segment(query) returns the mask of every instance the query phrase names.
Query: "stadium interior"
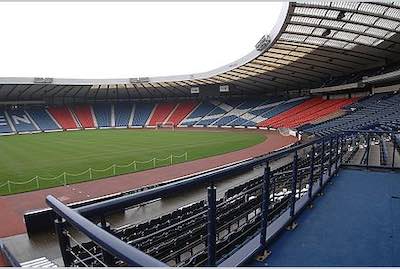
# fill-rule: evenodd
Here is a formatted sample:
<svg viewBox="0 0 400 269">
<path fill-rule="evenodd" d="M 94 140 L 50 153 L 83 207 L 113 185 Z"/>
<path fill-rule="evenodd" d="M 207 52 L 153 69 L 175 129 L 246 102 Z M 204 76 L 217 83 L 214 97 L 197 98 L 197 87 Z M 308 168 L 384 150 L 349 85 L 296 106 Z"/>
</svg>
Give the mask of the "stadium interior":
<svg viewBox="0 0 400 269">
<path fill-rule="evenodd" d="M 97 129 L 128 129 L 134 132 L 140 129 L 156 129 L 162 132 L 179 132 L 187 130 L 214 130 L 232 132 L 261 132 L 266 135 L 265 145 L 277 144 L 259 152 L 255 146 L 247 149 L 248 155 L 231 160 L 226 153 L 220 156 L 224 161 L 208 167 L 201 166 L 198 160 L 115 177 L 16 194 L 0 196 L 0 212 L 4 217 L 0 226 L 0 265 L 30 267 L 189 266 L 400 266 L 400 3 L 392 2 L 286 2 L 273 30 L 259 41 L 252 52 L 237 61 L 205 73 L 167 77 L 147 77 L 114 79 L 0 78 L 0 141 L 8 136 L 32 135 L 32 139 L 45 133 L 91 131 Z M 116 185 L 123 180 L 131 182 L 117 192 L 106 184 Z M 10 190 L 10 182 L 5 179 L 0 184 L 2 188 Z M 83 196 L 86 189 L 92 190 L 90 198 Z M 68 199 L 73 188 L 76 198 Z M 191 163 L 200 170 L 189 170 Z"/>
</svg>

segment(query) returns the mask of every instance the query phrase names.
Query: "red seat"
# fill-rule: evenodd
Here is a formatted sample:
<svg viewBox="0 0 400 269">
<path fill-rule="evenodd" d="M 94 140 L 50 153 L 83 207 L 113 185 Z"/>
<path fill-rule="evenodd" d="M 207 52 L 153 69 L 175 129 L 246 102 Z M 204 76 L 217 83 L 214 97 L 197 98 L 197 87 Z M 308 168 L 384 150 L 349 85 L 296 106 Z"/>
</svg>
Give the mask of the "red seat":
<svg viewBox="0 0 400 269">
<path fill-rule="evenodd" d="M 76 105 L 74 108 L 74 112 L 82 126 L 82 127 L 87 128 L 93 128 L 95 127 L 91 110 L 90 105 Z"/>
<path fill-rule="evenodd" d="M 189 113 L 193 111 L 193 110 L 198 104 L 198 102 L 196 101 L 185 101 L 187 102 L 179 103 L 178 105 L 174 111 L 172 113 L 168 119 L 165 121 L 172 122 L 175 126 L 180 124 L 180 123 Z"/>
<path fill-rule="evenodd" d="M 55 107 L 49 107 L 48 110 L 50 113 L 61 126 L 64 129 L 73 129 L 78 128 L 75 121 L 74 120 L 70 111 L 67 106 L 59 106 Z"/>
<path fill-rule="evenodd" d="M 267 126 L 275 128 L 279 128 L 283 127 L 288 128 L 296 128 L 300 126 L 311 122 L 317 119 L 339 111 L 341 108 L 354 102 L 358 99 L 357 98 L 345 99 L 341 99 L 325 100 L 320 97 L 317 97 L 310 99 L 301 104 L 290 109 L 271 118 L 264 121 L 259 125 L 263 126 Z"/>
<path fill-rule="evenodd" d="M 148 124 L 150 126 L 156 126 L 157 123 L 161 123 L 165 121 L 168 118 L 175 108 L 177 104 L 175 103 L 161 103 L 157 105 L 154 111 Z"/>
</svg>

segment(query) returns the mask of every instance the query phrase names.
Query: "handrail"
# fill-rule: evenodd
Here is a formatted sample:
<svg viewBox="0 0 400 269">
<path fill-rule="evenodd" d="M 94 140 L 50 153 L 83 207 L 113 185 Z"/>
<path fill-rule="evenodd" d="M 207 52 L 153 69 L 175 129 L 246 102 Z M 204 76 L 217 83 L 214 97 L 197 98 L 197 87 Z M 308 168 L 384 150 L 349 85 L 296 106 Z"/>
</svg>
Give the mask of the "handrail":
<svg viewBox="0 0 400 269">
<path fill-rule="evenodd" d="M 296 213 L 297 180 L 301 169 L 313 169 L 319 165 L 312 162 L 309 166 L 303 167 L 298 162 L 298 154 L 301 154 L 301 150 L 312 146 L 312 152 L 314 152 L 314 148 L 322 145 L 321 161 L 322 167 L 326 172 L 321 173 L 319 181 L 314 183 L 313 179 L 310 179 L 309 184 L 316 184 L 315 187 L 322 188 L 327 179 L 332 177 L 342 163 L 344 141 L 349 138 L 354 134 L 361 133 L 370 135 L 375 133 L 386 134 L 395 134 L 395 132 L 354 130 L 352 131 L 345 131 L 336 133 L 269 154 L 260 156 L 221 168 L 190 177 L 151 189 L 117 198 L 79 207 L 75 209 L 71 209 L 52 196 L 47 197 L 46 202 L 58 215 L 87 236 L 104 249 L 104 253 L 108 253 L 127 263 L 130 266 L 167 266 L 166 264 L 153 258 L 113 235 L 106 230 L 96 225 L 86 218 L 89 216 L 102 216 L 102 224 L 105 220 L 104 217 L 107 212 L 111 212 L 115 210 L 125 208 L 151 200 L 164 197 L 172 193 L 182 191 L 189 186 L 207 183 L 212 186 L 214 182 L 220 179 L 246 169 L 252 168 L 258 165 L 267 165 L 271 162 L 294 153 L 292 166 L 293 172 L 291 180 L 290 220 L 294 220 Z M 214 256 L 209 254 L 215 253 L 215 248 L 212 247 L 208 250 L 209 258 Z M 309 190 L 309 199 L 312 198 L 314 187 Z M 268 207 L 264 207 L 264 214 L 268 216 L 266 212 Z M 208 221 L 216 218 L 208 216 Z M 267 222 L 262 229 L 266 230 Z M 215 239 L 213 239 L 209 246 L 213 243 L 215 243 Z M 339 141 L 341 144 L 341 148 L 339 152 Z M 268 184 L 263 181 L 263 187 Z M 334 148 L 332 143 L 336 143 L 336 147 Z M 209 229 L 214 232 L 213 226 Z M 112 263 L 105 262 L 108 265 L 112 265 Z M 212 258 L 210 264 L 214 264 Z M 64 247 L 60 245 L 62 249 L 67 249 Z M 264 193 L 270 193 L 270 190 Z M 215 233 L 209 231 L 209 234 Z"/>
<path fill-rule="evenodd" d="M 291 147 L 280 151 L 254 158 L 250 160 L 214 171 L 199 175 L 183 180 L 140 192 L 127 195 L 110 200 L 108 200 L 93 204 L 80 207 L 75 209 L 80 214 L 87 216 L 92 216 L 102 214 L 123 208 L 127 208 L 143 202 L 160 198 L 177 191 L 183 190 L 188 186 L 192 186 L 195 184 L 209 183 L 217 180 L 222 177 L 231 175 L 233 173 L 239 170 L 253 167 L 264 163 L 267 161 L 272 161 L 281 158 L 281 157 L 296 151 L 320 142 L 328 138 L 336 136 L 338 134 L 333 134 L 326 137 L 321 138 L 302 144 Z"/>
<path fill-rule="evenodd" d="M 116 237 L 107 231 L 98 226 L 72 209 L 67 206 L 51 195 L 46 197 L 46 203 L 61 217 L 65 219 L 74 227 L 83 233 L 109 253 L 112 254 L 128 264 L 128 266 L 164 267 L 167 265 L 156 259 L 137 249 Z"/>
</svg>

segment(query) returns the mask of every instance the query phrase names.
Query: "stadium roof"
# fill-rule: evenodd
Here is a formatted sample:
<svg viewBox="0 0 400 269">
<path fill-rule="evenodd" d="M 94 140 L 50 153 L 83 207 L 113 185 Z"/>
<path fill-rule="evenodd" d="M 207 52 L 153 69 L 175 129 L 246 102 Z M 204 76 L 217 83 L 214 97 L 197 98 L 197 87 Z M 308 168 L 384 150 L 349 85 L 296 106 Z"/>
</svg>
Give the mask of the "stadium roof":
<svg viewBox="0 0 400 269">
<path fill-rule="evenodd" d="M 364 70 L 385 65 L 400 59 L 400 2 L 304 2 L 294 3 L 285 3 L 278 21 L 270 34 L 264 36 L 256 45 L 254 50 L 244 57 L 232 63 L 208 72 L 177 76 L 116 79 L 63 79 L 41 78 L 0 78 L 0 100 L 28 100 L 46 98 L 122 98 L 184 96 L 189 96 L 191 87 L 205 88 L 217 85 L 229 85 L 231 92 L 262 93 L 269 91 L 304 89 L 317 87 L 330 78 L 352 74 Z"/>
</svg>

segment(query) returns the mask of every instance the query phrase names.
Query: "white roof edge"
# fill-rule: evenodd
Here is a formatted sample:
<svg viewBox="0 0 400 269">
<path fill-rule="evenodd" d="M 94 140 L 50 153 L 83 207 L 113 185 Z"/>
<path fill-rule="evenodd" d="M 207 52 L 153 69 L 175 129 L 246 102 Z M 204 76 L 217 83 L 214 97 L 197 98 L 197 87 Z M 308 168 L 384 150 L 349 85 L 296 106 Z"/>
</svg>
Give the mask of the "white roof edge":
<svg viewBox="0 0 400 269">
<path fill-rule="evenodd" d="M 206 72 L 191 74 L 170 76 L 147 77 L 145 82 L 163 82 L 184 81 L 198 79 L 206 79 L 229 71 L 247 63 L 256 58 L 271 46 L 279 36 L 289 13 L 290 2 L 282 2 L 282 6 L 278 20 L 271 31 L 267 36 L 270 38 L 270 42 L 266 48 L 262 51 L 255 49 L 243 57 L 226 65 L 220 67 Z M 49 78 L 52 83 L 37 83 L 33 77 L 0 77 L 0 84 L 48 84 L 71 85 L 92 85 L 115 84 L 131 84 L 131 78 L 121 78 L 99 79 L 84 79 L 62 78 Z"/>
<path fill-rule="evenodd" d="M 365 78 L 362 79 L 362 82 L 366 83 L 370 83 L 382 81 L 384 80 L 398 78 L 396 77 L 400 76 L 400 70 L 397 70 L 387 73 L 371 77 Z"/>
</svg>

